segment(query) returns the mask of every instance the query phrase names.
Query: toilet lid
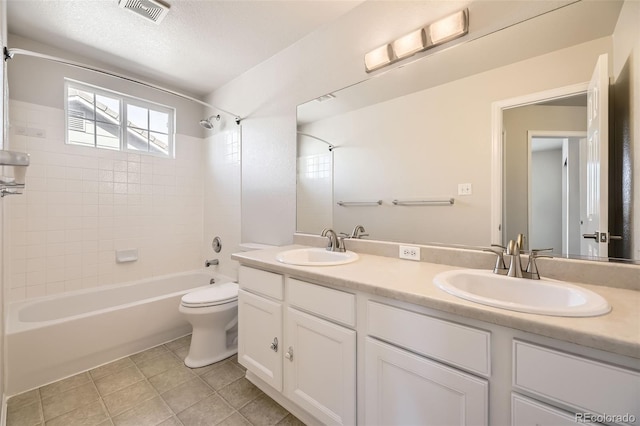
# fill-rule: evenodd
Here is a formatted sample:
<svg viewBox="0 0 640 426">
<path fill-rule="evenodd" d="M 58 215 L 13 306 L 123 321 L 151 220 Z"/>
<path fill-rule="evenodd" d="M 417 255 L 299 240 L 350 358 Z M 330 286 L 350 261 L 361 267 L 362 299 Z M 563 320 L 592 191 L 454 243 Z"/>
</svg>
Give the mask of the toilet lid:
<svg viewBox="0 0 640 426">
<path fill-rule="evenodd" d="M 238 287 L 237 283 L 231 282 L 225 282 L 227 283 L 214 284 L 205 289 L 199 290 L 185 294 L 182 298 L 182 306 L 193 307 L 214 306 L 236 300 L 238 296 Z"/>
</svg>

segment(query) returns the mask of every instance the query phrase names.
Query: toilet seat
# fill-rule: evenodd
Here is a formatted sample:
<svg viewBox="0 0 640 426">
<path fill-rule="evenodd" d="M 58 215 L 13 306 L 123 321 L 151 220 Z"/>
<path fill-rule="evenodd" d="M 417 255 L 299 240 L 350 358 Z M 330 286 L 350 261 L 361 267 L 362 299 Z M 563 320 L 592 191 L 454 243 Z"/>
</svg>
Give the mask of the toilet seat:
<svg viewBox="0 0 640 426">
<path fill-rule="evenodd" d="M 238 297 L 238 284 L 233 282 L 225 282 L 227 283 L 215 284 L 205 289 L 188 293 L 183 296 L 181 300 L 181 305 L 185 307 L 193 307 L 193 308 L 214 306 L 236 301 Z"/>
</svg>

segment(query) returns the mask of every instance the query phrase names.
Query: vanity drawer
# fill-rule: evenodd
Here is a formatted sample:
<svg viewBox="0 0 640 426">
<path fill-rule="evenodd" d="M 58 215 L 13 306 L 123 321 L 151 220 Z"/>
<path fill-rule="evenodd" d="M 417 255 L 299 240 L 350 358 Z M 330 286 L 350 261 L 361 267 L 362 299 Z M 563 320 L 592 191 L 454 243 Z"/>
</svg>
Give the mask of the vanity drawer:
<svg viewBox="0 0 640 426">
<path fill-rule="evenodd" d="M 239 271 L 239 286 L 243 289 L 279 300 L 283 300 L 283 281 L 284 277 L 280 274 L 265 271 L 245 266 L 240 266 Z"/>
<path fill-rule="evenodd" d="M 512 393 L 511 404 L 511 424 L 514 426 L 571 426 L 579 424 L 594 425 L 594 423 L 584 421 L 578 422 L 575 414 L 569 413 L 550 406 L 546 404 Z"/>
<path fill-rule="evenodd" d="M 483 376 L 490 376 L 490 332 L 439 319 L 372 301 L 368 301 L 367 330 L 369 335 L 429 357 L 439 360 Z"/>
<path fill-rule="evenodd" d="M 355 302 L 355 295 L 350 293 L 345 292 L 306 282 L 292 278 L 287 278 L 287 300 L 291 305 L 354 328 L 356 323 Z"/>
<path fill-rule="evenodd" d="M 547 348 L 520 341 L 513 340 L 513 386 L 520 389 L 574 408 L 576 412 L 587 412 L 611 415 L 628 415 L 640 420 L 640 373 L 630 370 Z"/>
</svg>

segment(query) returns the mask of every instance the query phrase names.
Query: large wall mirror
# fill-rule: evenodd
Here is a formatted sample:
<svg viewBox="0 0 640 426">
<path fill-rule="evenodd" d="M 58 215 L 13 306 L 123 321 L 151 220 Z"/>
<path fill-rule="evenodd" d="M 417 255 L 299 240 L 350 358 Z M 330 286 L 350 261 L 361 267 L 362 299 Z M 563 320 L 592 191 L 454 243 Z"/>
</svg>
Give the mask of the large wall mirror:
<svg viewBox="0 0 640 426">
<path fill-rule="evenodd" d="M 575 216 L 575 196 L 580 175 L 572 165 L 570 174 L 561 168 L 569 155 L 579 157 L 579 146 L 587 131 L 587 100 L 584 92 L 600 56 L 607 53 L 611 65 L 615 52 L 612 35 L 625 8 L 624 1 L 583 1 L 571 3 L 526 19 L 521 22 L 445 49 L 298 106 L 297 232 L 317 234 L 326 226 L 347 234 L 358 224 L 364 225 L 371 240 L 481 247 L 514 239 L 517 233 L 524 233 L 534 249 L 551 244 L 555 255 L 581 256 L 574 240 L 563 239 L 563 235 L 577 235 L 581 229 L 567 218 Z M 512 105 L 499 111 L 506 139 L 498 151 L 495 147 L 495 105 L 508 100 L 569 87 L 575 91 L 516 108 Z M 634 234 L 627 233 L 627 251 L 621 257 L 640 259 L 630 248 L 640 229 L 638 225 Z M 620 174 L 631 175 L 631 161 L 626 161 Z M 627 204 L 627 231 L 634 217 Z M 473 33 L 474 10 L 470 8 L 470 37 Z M 533 122 L 523 124 L 523 117 L 534 116 Z"/>
</svg>

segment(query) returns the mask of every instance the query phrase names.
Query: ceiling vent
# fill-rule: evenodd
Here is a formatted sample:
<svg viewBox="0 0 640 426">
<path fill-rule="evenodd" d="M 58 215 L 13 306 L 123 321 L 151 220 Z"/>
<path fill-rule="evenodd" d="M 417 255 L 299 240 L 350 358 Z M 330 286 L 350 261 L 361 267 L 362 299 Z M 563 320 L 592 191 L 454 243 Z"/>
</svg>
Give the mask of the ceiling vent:
<svg viewBox="0 0 640 426">
<path fill-rule="evenodd" d="M 167 14 L 169 10 L 169 7 L 155 0 L 118 0 L 119 7 L 129 10 L 157 24 L 161 22 Z"/>
</svg>

